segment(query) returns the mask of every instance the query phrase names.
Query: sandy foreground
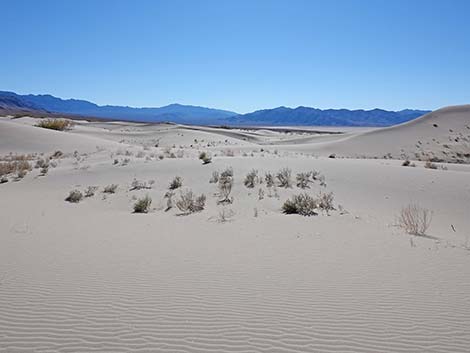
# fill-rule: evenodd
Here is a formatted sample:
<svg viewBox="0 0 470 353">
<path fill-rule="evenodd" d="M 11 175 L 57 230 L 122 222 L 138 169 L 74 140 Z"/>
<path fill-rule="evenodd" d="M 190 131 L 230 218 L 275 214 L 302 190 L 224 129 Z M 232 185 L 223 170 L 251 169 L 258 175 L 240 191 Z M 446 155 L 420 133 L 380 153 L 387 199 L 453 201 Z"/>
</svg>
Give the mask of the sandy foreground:
<svg viewBox="0 0 470 353">
<path fill-rule="evenodd" d="M 344 134 L 275 131 L 268 129 L 219 129 L 166 124 L 106 123 L 77 122 L 73 130 L 61 132 L 38 128 L 33 118 L 0 118 L 0 156 L 30 154 L 31 165 L 59 150 L 63 153 L 43 177 L 35 167 L 22 180 L 10 175 L 0 190 L 0 352 L 424 352 L 470 352 L 470 166 L 465 155 L 470 151 L 470 107 L 464 106 L 438 112 L 414 122 L 388 129 L 348 131 Z M 336 210 L 310 217 L 282 214 L 282 202 L 303 191 L 298 188 L 267 187 L 265 182 L 248 189 L 243 183 L 246 173 L 255 168 L 262 177 L 266 171 L 276 172 L 283 167 L 291 168 L 294 179 L 297 172 L 317 170 L 325 177 L 326 187 L 315 182 L 305 191 L 312 195 L 333 191 Z M 176 207 L 166 211 L 167 199 L 163 198 L 174 175 L 183 178 L 183 188 L 208 197 L 203 211 L 183 216 Z M 410 203 L 417 203 L 434 213 L 427 237 L 407 235 L 395 222 L 401 208 Z M 218 205 L 217 184 L 208 182 L 213 172 L 230 167 L 234 170 L 233 204 Z M 64 200 L 72 189 L 85 190 L 89 185 L 98 187 L 95 195 L 75 204 Z M 153 200 L 148 214 L 133 214 L 133 204 L 146 194 Z M 438 169 L 426 169 L 423 155 L 461 163 L 437 163 Z M 197 155 L 203 150 L 212 154 L 212 163 L 203 166 Z M 132 190 L 133 179 L 147 183 L 150 189 Z M 410 158 L 417 167 L 402 167 L 402 160 L 387 158 Z M 104 186 L 118 184 L 115 194 L 103 194 Z"/>
</svg>

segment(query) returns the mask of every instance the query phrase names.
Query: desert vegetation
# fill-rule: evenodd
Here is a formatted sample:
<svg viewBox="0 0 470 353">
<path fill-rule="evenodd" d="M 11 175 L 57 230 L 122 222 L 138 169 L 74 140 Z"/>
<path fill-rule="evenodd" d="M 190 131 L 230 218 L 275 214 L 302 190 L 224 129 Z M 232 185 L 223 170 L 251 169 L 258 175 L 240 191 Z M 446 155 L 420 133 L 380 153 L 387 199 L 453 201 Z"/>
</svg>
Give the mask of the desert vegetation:
<svg viewBox="0 0 470 353">
<path fill-rule="evenodd" d="M 80 202 L 83 198 L 83 195 L 81 191 L 77 190 L 72 190 L 66 198 L 65 200 L 71 203 L 76 203 Z"/>
<path fill-rule="evenodd" d="M 105 186 L 103 190 L 103 193 L 110 194 L 114 194 L 116 191 L 118 187 L 118 185 L 116 184 L 112 184 Z"/>
<path fill-rule="evenodd" d="M 254 169 L 247 174 L 244 180 L 244 185 L 248 188 L 254 188 L 258 181 L 258 171 Z"/>
<path fill-rule="evenodd" d="M 147 194 L 145 197 L 138 199 L 135 203 L 133 207 L 134 213 L 147 213 L 149 212 L 152 201 L 152 200 Z"/>
<path fill-rule="evenodd" d="M 201 211 L 205 208 L 206 196 L 203 194 L 196 196 L 191 190 L 187 190 L 180 193 L 180 198 L 177 200 L 176 205 L 180 211 L 184 214 L 189 214 Z"/>
<path fill-rule="evenodd" d="M 320 193 L 317 198 L 315 198 L 304 192 L 299 194 L 293 195 L 291 199 L 285 201 L 282 207 L 283 213 L 288 214 L 298 214 L 303 216 L 307 216 L 318 215 L 318 211 L 324 211 L 328 216 L 330 211 L 335 209 L 333 203 L 334 196 L 332 192 L 328 193 Z"/>
<path fill-rule="evenodd" d="M 402 228 L 405 232 L 412 235 L 425 236 L 428 229 L 431 223 L 432 219 L 432 212 L 425 208 L 423 208 L 417 204 L 410 204 L 402 208 L 398 217 L 398 226 Z"/>
<path fill-rule="evenodd" d="M 216 203 L 221 204 L 233 203 L 233 197 L 230 196 L 233 186 L 234 179 L 233 178 L 233 169 L 231 168 L 227 168 L 221 173 L 220 174 L 218 181 L 218 191 L 219 199 Z"/>
<path fill-rule="evenodd" d="M 206 152 L 204 151 L 199 154 L 199 158 L 203 163 L 204 165 L 212 162 L 212 157 Z"/>
<path fill-rule="evenodd" d="M 177 176 L 175 176 L 172 180 L 169 185 L 169 190 L 174 190 L 179 188 L 182 187 L 183 183 L 183 179 L 181 177 Z"/>
<path fill-rule="evenodd" d="M 282 168 L 276 175 L 276 177 L 278 181 L 280 187 L 287 188 L 291 188 L 292 186 L 292 180 L 291 173 L 292 175 L 291 169 L 287 168 Z"/>
<path fill-rule="evenodd" d="M 38 127 L 55 130 L 60 131 L 64 131 L 72 128 L 74 123 L 70 120 L 64 119 L 55 119 L 47 118 L 45 119 L 41 119 L 37 124 Z"/>
</svg>

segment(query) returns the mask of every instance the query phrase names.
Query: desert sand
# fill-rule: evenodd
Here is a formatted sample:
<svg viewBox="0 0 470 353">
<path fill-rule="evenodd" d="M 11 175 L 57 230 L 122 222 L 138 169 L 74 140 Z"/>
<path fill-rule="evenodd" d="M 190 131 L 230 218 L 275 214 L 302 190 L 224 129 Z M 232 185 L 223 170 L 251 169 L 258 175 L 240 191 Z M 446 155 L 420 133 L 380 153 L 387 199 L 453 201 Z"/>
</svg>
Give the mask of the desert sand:
<svg viewBox="0 0 470 353">
<path fill-rule="evenodd" d="M 24 154 L 33 167 L 22 179 L 10 174 L 0 188 L 0 352 L 394 352 L 469 352 L 470 343 L 470 112 L 470 105 L 442 109 L 408 123 L 385 129 L 324 129 L 319 132 L 236 128 L 230 129 L 164 124 L 77 121 L 70 131 L 54 131 L 35 126 L 39 119 L 0 117 L 0 155 L 5 162 Z M 294 179 L 297 172 L 316 170 L 324 176 L 326 186 L 314 181 L 309 189 L 270 187 L 263 183 L 249 189 L 243 183 L 246 174 L 255 168 L 260 176 L 290 167 Z M 283 201 L 303 191 L 315 196 L 320 193 L 333 192 L 335 210 L 309 217 L 282 214 Z M 183 216 L 176 206 L 166 211 L 168 185 L 176 175 L 183 179 L 183 188 L 207 195 L 205 210 Z M 413 202 L 432 211 L 432 221 L 425 236 L 409 235 L 396 224 L 401 208 Z M 234 181 L 231 204 L 218 204 L 217 183 L 209 183 L 212 173 L 233 167 Z M 94 195 L 74 204 L 64 200 L 72 189 L 83 191 L 90 186 L 98 187 Z M 135 201 L 146 195 L 152 198 L 151 210 L 145 214 L 132 213 Z M 46 173 L 34 167 L 38 160 L 55 154 Z M 197 158 L 204 150 L 212 156 L 212 162 L 205 165 Z M 118 185 L 114 195 L 102 192 L 110 183 Z M 424 168 L 427 159 L 435 161 L 437 169 Z M 135 190 L 134 179 L 149 187 Z M 407 157 L 416 167 L 401 166 Z"/>
</svg>

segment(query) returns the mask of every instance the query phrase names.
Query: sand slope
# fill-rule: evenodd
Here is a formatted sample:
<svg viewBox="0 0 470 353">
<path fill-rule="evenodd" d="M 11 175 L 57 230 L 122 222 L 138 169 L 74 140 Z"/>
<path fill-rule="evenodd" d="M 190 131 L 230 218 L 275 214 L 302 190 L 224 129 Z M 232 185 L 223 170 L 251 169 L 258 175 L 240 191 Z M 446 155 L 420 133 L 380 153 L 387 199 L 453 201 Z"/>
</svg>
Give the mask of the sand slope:
<svg viewBox="0 0 470 353">
<path fill-rule="evenodd" d="M 216 129 L 115 123 L 80 123 L 70 132 L 53 132 L 33 127 L 35 120 L 0 121 L 0 153 L 79 149 L 77 154 L 64 154 L 44 177 L 35 168 L 22 179 L 0 185 L 0 352 L 381 352 L 467 352 L 470 345 L 470 174 L 470 165 L 448 165 L 449 170 L 428 170 L 419 161 L 415 168 L 402 167 L 399 160 L 318 158 L 303 152 L 303 147 L 311 151 L 312 139 L 332 137 L 263 131 L 220 132 Z M 255 167 L 261 176 L 268 171 L 274 172 L 288 166 L 294 173 L 316 169 L 326 177 L 326 188 L 316 183 L 304 191 L 313 196 L 328 191 L 334 192 L 336 209 L 340 203 L 347 211 L 309 217 L 281 214 L 282 201 L 301 191 L 298 187 L 269 189 L 264 182 L 251 190 L 243 185 L 244 176 Z M 175 174 L 183 177 L 183 187 L 208 196 L 204 211 L 183 217 L 176 208 L 165 212 L 167 187 Z M 395 226 L 395 218 L 401 207 L 413 201 L 433 211 L 433 220 L 427 237 L 411 237 Z M 231 166 L 234 171 L 233 205 L 217 205 L 217 186 L 208 182 L 213 172 Z M 95 195 L 76 204 L 63 201 L 71 189 L 83 190 L 90 185 L 99 187 Z M 149 214 L 132 214 L 135 199 L 147 195 L 154 199 Z M 156 181 L 151 189 L 131 190 L 133 179 Z M 200 150 L 212 153 L 213 162 L 204 166 L 197 158 Z M 116 194 L 103 194 L 105 185 L 119 184 Z M 297 141 L 310 139 L 310 143 L 269 144 L 273 141 Z M 352 133 L 335 139 L 360 140 Z M 223 210 L 230 215 L 227 222 L 220 222 Z M 245 133 L 254 137 L 244 141 Z M 258 189 L 265 191 L 261 200 Z"/>
<path fill-rule="evenodd" d="M 310 150 L 321 154 L 332 153 L 348 157 L 376 157 L 381 158 L 388 155 L 394 158 L 406 158 L 423 160 L 432 159 L 464 163 L 470 163 L 470 105 L 464 105 L 440 109 L 412 121 L 395 126 L 358 134 L 345 138 L 340 137 L 337 141 L 322 145 L 311 146 Z"/>
</svg>

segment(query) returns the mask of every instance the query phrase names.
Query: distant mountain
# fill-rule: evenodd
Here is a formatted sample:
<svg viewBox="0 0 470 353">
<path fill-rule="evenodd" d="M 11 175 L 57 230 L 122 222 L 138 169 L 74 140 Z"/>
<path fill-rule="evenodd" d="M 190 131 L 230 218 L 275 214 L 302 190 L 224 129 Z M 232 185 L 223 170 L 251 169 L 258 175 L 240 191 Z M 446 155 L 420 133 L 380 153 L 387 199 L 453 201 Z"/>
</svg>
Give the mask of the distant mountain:
<svg viewBox="0 0 470 353">
<path fill-rule="evenodd" d="M 56 113 L 61 113 L 104 118 L 147 122 L 170 121 L 178 123 L 197 124 L 211 124 L 216 123 L 228 117 L 236 115 L 234 112 L 189 105 L 173 104 L 167 106 L 155 108 L 137 108 L 125 106 L 100 106 L 84 100 L 69 99 L 65 100 L 49 95 L 19 95 L 12 92 L 0 91 L 0 107 L 6 109 L 6 107 L 24 110 L 39 110 Z"/>
<path fill-rule="evenodd" d="M 429 112 L 430 111 L 416 110 L 388 111 L 379 109 L 365 110 L 330 109 L 324 110 L 301 106 L 294 109 L 285 107 L 280 107 L 272 109 L 261 110 L 246 114 L 230 117 L 226 119 L 227 125 L 272 125 L 277 126 L 281 125 L 288 126 L 388 126 L 398 124 L 414 119 Z"/>
<path fill-rule="evenodd" d="M 430 111 L 415 110 L 389 111 L 379 109 L 367 110 L 328 109 L 324 110 L 307 107 L 288 108 L 284 107 L 256 111 L 251 113 L 240 115 L 230 111 L 214 109 L 196 106 L 173 104 L 167 106 L 155 108 L 137 108 L 125 106 L 114 106 L 108 105 L 102 106 L 83 100 L 69 99 L 65 100 L 49 95 L 21 95 L 11 92 L 0 91 L 0 111 L 40 111 L 100 118 L 123 120 L 151 122 L 170 121 L 177 123 L 204 125 L 239 125 L 306 126 L 390 126 L 414 119 Z"/>
</svg>

